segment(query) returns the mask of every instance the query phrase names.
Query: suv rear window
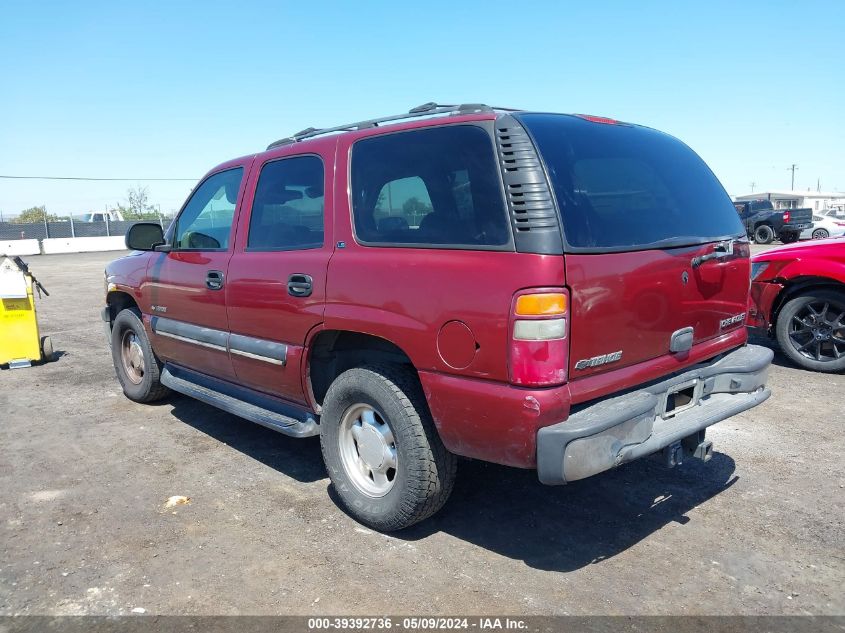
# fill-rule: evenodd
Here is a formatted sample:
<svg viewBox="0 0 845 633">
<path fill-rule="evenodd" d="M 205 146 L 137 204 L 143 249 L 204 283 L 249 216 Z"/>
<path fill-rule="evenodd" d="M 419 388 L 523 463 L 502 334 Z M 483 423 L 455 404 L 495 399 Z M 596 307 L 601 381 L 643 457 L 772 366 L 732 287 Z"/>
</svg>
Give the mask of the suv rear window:
<svg viewBox="0 0 845 633">
<path fill-rule="evenodd" d="M 359 241 L 366 244 L 421 246 L 450 246 L 458 248 L 482 248 L 499 247 L 510 244 L 510 232 L 491 137 L 482 127 L 458 125 L 387 134 L 359 140 L 353 145 L 351 171 L 352 204 L 356 234 Z"/>
<path fill-rule="evenodd" d="M 688 147 L 673 137 L 637 125 L 596 123 L 574 116 L 545 114 L 517 114 L 532 135 L 545 162 L 562 217 L 564 234 L 569 248 L 593 250 L 633 250 L 695 244 L 744 235 L 736 210 L 724 189 L 705 163 Z"/>
</svg>

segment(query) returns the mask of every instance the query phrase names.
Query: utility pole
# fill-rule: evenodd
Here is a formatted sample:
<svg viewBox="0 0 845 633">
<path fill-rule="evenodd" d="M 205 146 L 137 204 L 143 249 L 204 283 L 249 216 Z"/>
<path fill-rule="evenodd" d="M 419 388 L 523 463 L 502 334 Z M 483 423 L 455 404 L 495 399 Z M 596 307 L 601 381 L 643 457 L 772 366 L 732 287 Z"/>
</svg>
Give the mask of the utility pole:
<svg viewBox="0 0 845 633">
<path fill-rule="evenodd" d="M 795 164 L 791 164 L 793 165 L 786 169 L 792 172 L 791 179 L 791 191 L 794 191 L 794 184 L 795 172 L 798 168 L 799 167 Z"/>
<path fill-rule="evenodd" d="M 751 193 L 753 193 L 755 189 L 756 183 L 757 182 L 752 181 L 750 184 Z"/>
</svg>

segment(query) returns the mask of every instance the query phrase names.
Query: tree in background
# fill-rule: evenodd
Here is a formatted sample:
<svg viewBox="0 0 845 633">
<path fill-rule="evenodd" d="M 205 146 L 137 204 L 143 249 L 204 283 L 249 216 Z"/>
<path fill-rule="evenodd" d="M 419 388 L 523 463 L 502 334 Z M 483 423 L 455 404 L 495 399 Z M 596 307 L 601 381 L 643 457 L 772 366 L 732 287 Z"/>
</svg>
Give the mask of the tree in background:
<svg viewBox="0 0 845 633">
<path fill-rule="evenodd" d="M 48 214 L 45 205 L 32 207 L 20 212 L 20 213 L 17 217 L 10 219 L 10 222 L 21 224 L 25 223 L 52 222 L 57 221 L 58 217 L 54 214 Z"/>
<path fill-rule="evenodd" d="M 125 206 L 119 203 L 111 210 L 119 212 L 125 220 L 153 220 L 158 219 L 158 215 L 154 206 L 149 201 L 149 195 L 147 186 L 138 185 L 127 190 L 127 205 Z"/>
<path fill-rule="evenodd" d="M 414 196 L 407 199 L 402 205 L 403 213 L 407 219 L 411 218 L 408 223 L 412 226 L 418 226 L 421 219 L 423 217 L 432 211 L 432 208 L 429 204 L 425 203 Z"/>
</svg>

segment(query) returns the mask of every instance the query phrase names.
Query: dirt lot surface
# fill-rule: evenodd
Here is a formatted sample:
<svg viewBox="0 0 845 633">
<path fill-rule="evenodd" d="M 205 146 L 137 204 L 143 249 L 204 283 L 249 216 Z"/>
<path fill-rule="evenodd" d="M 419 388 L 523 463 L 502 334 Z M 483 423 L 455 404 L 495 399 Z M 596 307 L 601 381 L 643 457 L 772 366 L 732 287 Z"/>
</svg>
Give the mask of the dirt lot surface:
<svg viewBox="0 0 845 633">
<path fill-rule="evenodd" d="M 470 461 L 462 462 L 452 500 L 437 517 L 398 536 L 385 536 L 361 527 L 334 505 L 316 439 L 293 440 L 179 395 L 156 406 L 134 405 L 118 388 L 98 313 L 103 299 L 103 266 L 117 253 L 26 257 L 52 295 L 39 302 L 41 329 L 52 336 L 61 358 L 46 365 L 0 373 L 0 614 L 124 614 L 138 608 L 166 614 L 845 614 L 845 446 L 844 375 L 827 376 L 794 369 L 779 352 L 769 380 L 774 396 L 762 406 L 717 425 L 709 434 L 718 451 L 710 463 L 688 462 L 671 471 L 652 461 L 641 461 L 559 489 L 540 486 L 534 473 Z M 190 497 L 190 504 L 165 509 L 165 501 L 174 494 Z"/>
</svg>

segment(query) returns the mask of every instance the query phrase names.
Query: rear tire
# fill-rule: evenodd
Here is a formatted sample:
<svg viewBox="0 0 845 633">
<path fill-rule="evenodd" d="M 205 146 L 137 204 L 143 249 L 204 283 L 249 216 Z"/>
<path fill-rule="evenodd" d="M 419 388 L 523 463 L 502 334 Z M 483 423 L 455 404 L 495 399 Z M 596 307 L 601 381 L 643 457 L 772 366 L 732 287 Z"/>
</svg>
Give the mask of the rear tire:
<svg viewBox="0 0 845 633">
<path fill-rule="evenodd" d="M 341 503 L 348 513 L 361 523 L 383 532 L 400 530 L 430 517 L 444 505 L 452 490 L 456 473 L 457 457 L 447 451 L 437 433 L 416 375 L 405 367 L 390 365 L 372 365 L 351 369 L 341 374 L 331 385 L 325 397 L 320 421 L 323 458 L 332 483 Z"/>
<path fill-rule="evenodd" d="M 787 244 L 792 243 L 798 241 L 799 237 L 798 233 L 789 232 L 781 234 L 780 239 L 782 243 Z"/>
<path fill-rule="evenodd" d="M 141 320 L 141 312 L 136 308 L 128 308 L 121 311 L 114 320 L 112 328 L 111 343 L 112 356 L 116 374 L 126 396 L 135 402 L 146 403 L 162 399 L 170 393 L 169 389 L 160 383 L 160 378 L 162 365 L 154 353 Z"/>
<path fill-rule="evenodd" d="M 772 242 L 774 238 L 774 232 L 771 226 L 767 225 L 760 225 L 755 229 L 754 238 L 756 243 L 761 244 L 768 244 Z"/>
<path fill-rule="evenodd" d="M 776 338 L 785 355 L 796 364 L 806 369 L 823 372 L 835 372 L 845 369 L 845 292 L 836 290 L 812 290 L 789 300 L 779 312 L 775 329 Z"/>
<path fill-rule="evenodd" d="M 829 232 L 825 229 L 821 228 L 819 229 L 815 229 L 812 233 L 812 239 L 825 239 L 830 236 Z"/>
</svg>

